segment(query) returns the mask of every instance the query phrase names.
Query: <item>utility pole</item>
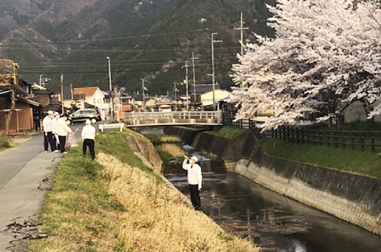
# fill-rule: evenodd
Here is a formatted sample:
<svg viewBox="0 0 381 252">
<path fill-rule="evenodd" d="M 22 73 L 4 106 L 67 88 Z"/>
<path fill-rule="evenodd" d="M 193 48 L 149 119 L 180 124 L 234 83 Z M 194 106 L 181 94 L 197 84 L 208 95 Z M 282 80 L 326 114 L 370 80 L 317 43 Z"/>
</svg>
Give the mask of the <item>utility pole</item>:
<svg viewBox="0 0 381 252">
<path fill-rule="evenodd" d="M 213 106 L 215 109 L 215 72 L 214 55 L 214 43 L 220 43 L 224 41 L 220 40 L 214 40 L 214 35 L 217 35 L 217 33 L 212 33 L 211 36 L 211 42 L 212 58 L 212 79 L 213 95 Z"/>
<path fill-rule="evenodd" d="M 70 83 L 70 90 L 71 96 L 71 100 L 73 100 L 73 90 L 72 83 Z"/>
<path fill-rule="evenodd" d="M 63 88 L 63 72 L 61 72 L 61 113 L 63 116 L 64 112 L 64 98 L 63 93 L 64 95 Z"/>
<path fill-rule="evenodd" d="M 178 90 L 176 86 L 178 83 L 177 82 L 173 82 L 174 86 L 174 90 L 175 104 L 175 111 L 177 111 L 177 94 Z"/>
<path fill-rule="evenodd" d="M 233 28 L 236 30 L 240 30 L 240 41 L 241 53 L 241 57 L 242 57 L 244 53 L 244 49 L 243 44 L 244 43 L 243 38 L 243 30 L 245 30 L 249 29 L 248 27 L 244 27 L 245 22 L 243 20 L 243 14 L 241 11 L 240 23 L 240 27 L 238 28 Z M 242 80 L 241 84 L 241 88 L 244 88 L 244 83 Z"/>
<path fill-rule="evenodd" d="M 142 84 L 142 88 L 143 104 L 143 112 L 146 112 L 146 108 L 145 93 L 146 88 L 145 85 L 145 80 L 143 77 L 141 80 Z"/>
<path fill-rule="evenodd" d="M 112 121 L 113 117 L 113 94 L 112 85 L 111 70 L 111 66 L 110 57 L 106 57 L 108 64 L 108 76 L 109 86 L 110 96 L 111 94 L 110 101 L 111 108 L 110 113 L 111 113 L 110 118 Z"/>
<path fill-rule="evenodd" d="M 188 74 L 189 62 L 187 61 L 185 61 L 185 66 L 184 66 L 186 70 L 185 82 L 186 86 L 186 111 L 189 111 L 189 106 L 188 95 L 189 97 L 188 90 Z"/>
<path fill-rule="evenodd" d="M 194 102 L 196 105 L 196 84 L 195 75 L 196 77 L 195 70 L 195 60 L 199 59 L 198 58 L 194 56 L 194 52 L 192 52 L 192 62 L 193 78 L 193 90 Z"/>
</svg>

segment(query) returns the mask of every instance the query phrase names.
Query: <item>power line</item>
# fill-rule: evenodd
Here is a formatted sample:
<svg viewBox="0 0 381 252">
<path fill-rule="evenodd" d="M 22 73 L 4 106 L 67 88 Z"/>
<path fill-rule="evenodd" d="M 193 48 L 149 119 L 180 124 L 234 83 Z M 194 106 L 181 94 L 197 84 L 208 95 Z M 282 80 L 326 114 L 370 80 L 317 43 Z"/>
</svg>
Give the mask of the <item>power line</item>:
<svg viewBox="0 0 381 252">
<path fill-rule="evenodd" d="M 106 38 L 99 38 L 76 40 L 62 40 L 54 41 L 48 40 L 55 44 L 65 44 L 80 43 L 87 42 L 106 41 L 121 40 L 126 39 L 145 38 L 161 36 L 173 35 L 177 34 L 188 33 L 202 32 L 207 31 L 210 29 L 208 28 L 204 28 L 202 29 L 198 29 L 185 31 L 171 32 L 166 33 L 150 34 L 139 35 L 131 36 L 116 37 Z M 26 41 L 24 40 L 12 38 L 8 40 L 17 41 L 19 41 L 27 43 L 36 42 L 46 41 L 43 40 L 39 41 Z"/>
</svg>

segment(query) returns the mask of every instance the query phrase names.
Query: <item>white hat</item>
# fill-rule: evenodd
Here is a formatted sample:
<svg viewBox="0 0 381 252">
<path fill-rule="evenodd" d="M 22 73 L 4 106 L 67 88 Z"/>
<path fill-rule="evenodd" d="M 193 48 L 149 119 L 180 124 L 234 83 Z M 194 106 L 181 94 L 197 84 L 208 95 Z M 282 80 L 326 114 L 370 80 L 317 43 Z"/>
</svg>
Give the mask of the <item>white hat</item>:
<svg viewBox="0 0 381 252">
<path fill-rule="evenodd" d="M 46 113 L 49 115 L 53 115 L 53 111 L 50 110 Z"/>
<path fill-rule="evenodd" d="M 198 162 L 198 158 L 195 156 L 193 156 L 190 158 L 196 162 Z"/>
<path fill-rule="evenodd" d="M 59 113 L 57 112 L 55 112 L 54 115 L 55 116 L 59 115 Z"/>
</svg>

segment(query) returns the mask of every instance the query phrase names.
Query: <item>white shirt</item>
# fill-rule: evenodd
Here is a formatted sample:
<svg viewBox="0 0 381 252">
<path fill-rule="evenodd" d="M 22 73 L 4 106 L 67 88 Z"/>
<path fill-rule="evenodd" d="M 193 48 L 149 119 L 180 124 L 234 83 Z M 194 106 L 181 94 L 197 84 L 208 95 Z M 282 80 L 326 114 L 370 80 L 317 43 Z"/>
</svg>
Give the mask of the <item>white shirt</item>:
<svg viewBox="0 0 381 252">
<path fill-rule="evenodd" d="M 48 116 L 46 116 L 43 120 L 43 126 L 44 132 L 52 132 L 53 130 L 52 118 Z"/>
<path fill-rule="evenodd" d="M 94 127 L 90 125 L 87 125 L 83 127 L 81 135 L 82 136 L 82 140 L 89 139 L 90 139 L 94 140 L 96 132 L 95 128 Z"/>
<path fill-rule="evenodd" d="M 57 122 L 57 126 L 56 133 L 60 136 L 67 136 L 68 133 L 72 133 L 72 131 L 66 123 L 64 119 L 62 118 L 58 118 Z"/>
<path fill-rule="evenodd" d="M 58 134 L 57 133 L 58 119 L 54 117 L 52 120 L 52 131 L 54 134 Z"/>
<path fill-rule="evenodd" d="M 196 164 L 192 166 L 191 164 L 187 164 L 187 160 L 185 159 L 182 166 L 183 168 L 183 169 L 187 170 L 187 174 L 188 182 L 190 185 L 198 185 L 198 189 L 201 189 L 202 187 L 202 176 L 201 167 L 197 164 Z"/>
</svg>

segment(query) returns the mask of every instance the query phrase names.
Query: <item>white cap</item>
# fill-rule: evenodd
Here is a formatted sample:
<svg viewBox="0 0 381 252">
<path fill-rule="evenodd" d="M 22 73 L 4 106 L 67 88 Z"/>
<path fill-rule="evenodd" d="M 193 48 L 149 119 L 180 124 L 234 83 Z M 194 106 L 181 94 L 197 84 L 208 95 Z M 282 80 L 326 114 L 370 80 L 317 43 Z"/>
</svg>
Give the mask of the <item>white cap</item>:
<svg viewBox="0 0 381 252">
<path fill-rule="evenodd" d="M 46 113 L 49 115 L 53 115 L 53 111 L 50 110 Z"/>
<path fill-rule="evenodd" d="M 193 156 L 190 158 L 196 162 L 198 162 L 198 158 L 195 156 Z"/>
<path fill-rule="evenodd" d="M 91 125 L 91 121 L 87 119 L 85 122 L 86 125 Z"/>
</svg>

